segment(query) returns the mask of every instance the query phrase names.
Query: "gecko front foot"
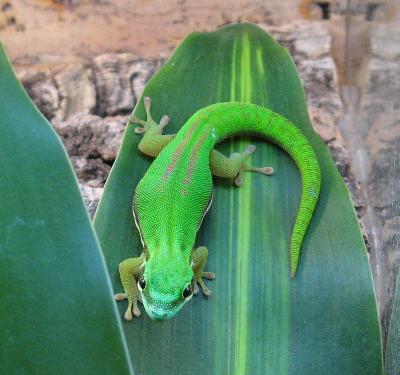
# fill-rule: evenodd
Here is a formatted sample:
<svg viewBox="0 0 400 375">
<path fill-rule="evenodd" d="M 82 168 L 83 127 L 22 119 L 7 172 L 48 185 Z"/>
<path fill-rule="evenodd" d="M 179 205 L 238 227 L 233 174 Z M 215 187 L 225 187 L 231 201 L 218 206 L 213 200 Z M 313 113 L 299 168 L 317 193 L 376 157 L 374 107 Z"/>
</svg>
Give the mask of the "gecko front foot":
<svg viewBox="0 0 400 375">
<path fill-rule="evenodd" d="M 137 300 L 135 301 L 129 301 L 128 296 L 126 293 L 119 293 L 115 294 L 115 300 L 117 301 L 121 301 L 125 299 L 128 299 L 128 306 L 124 314 L 124 319 L 128 321 L 132 320 L 133 316 L 132 317 L 132 312 L 135 317 L 140 317 L 141 313 L 137 305 Z"/>
<path fill-rule="evenodd" d="M 134 258 L 129 258 L 125 260 L 119 264 L 119 271 L 122 283 L 124 289 L 124 293 L 117 293 L 114 297 L 116 301 L 128 300 L 128 306 L 124 314 L 124 318 L 128 321 L 132 320 L 132 312 L 135 317 L 139 317 L 141 313 L 137 305 L 137 301 L 142 302 L 141 297 L 137 285 L 137 280 L 142 270 L 145 259 L 144 253 L 142 253 L 141 256 Z"/>
<path fill-rule="evenodd" d="M 203 278 L 207 278 L 209 280 L 214 280 L 215 278 L 215 273 L 211 272 L 202 272 L 200 276 L 196 277 L 195 278 L 195 284 L 193 293 L 198 295 L 199 289 L 198 285 L 200 285 L 201 288 L 204 295 L 205 296 L 207 297 L 211 295 L 211 290 L 208 288 L 206 286 L 203 280 Z"/>
<path fill-rule="evenodd" d="M 198 294 L 199 290 L 198 284 L 201 287 L 203 294 L 207 297 L 211 295 L 211 289 L 207 288 L 202 278 L 206 278 L 210 280 L 215 280 L 215 273 L 211 272 L 207 272 L 203 271 L 208 255 L 208 249 L 203 246 L 198 248 L 192 252 L 192 268 L 194 272 L 194 277 L 195 281 L 193 294 Z"/>
</svg>

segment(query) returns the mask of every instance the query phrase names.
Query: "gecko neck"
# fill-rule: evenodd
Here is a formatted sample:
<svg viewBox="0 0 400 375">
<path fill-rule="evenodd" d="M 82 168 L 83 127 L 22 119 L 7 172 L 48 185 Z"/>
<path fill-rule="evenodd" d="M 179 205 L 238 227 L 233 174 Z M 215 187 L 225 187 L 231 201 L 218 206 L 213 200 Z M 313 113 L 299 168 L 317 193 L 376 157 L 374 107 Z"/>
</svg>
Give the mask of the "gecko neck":
<svg viewBox="0 0 400 375">
<path fill-rule="evenodd" d="M 148 243 L 146 245 L 147 251 L 150 257 L 155 257 L 159 259 L 166 258 L 173 259 L 183 258 L 189 261 L 194 244 L 194 240 L 190 243 L 187 239 L 183 242 L 178 238 L 172 236 L 167 238 L 158 238 L 159 241 Z"/>
</svg>

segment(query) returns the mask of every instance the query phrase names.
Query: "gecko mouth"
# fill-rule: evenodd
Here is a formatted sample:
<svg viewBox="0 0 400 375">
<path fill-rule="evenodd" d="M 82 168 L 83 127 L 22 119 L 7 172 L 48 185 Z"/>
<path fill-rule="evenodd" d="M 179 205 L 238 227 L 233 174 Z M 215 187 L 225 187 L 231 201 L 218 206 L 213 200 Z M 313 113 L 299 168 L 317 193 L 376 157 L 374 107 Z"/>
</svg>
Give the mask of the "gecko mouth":
<svg viewBox="0 0 400 375">
<path fill-rule="evenodd" d="M 183 307 L 184 303 L 174 304 L 172 305 L 174 306 L 168 306 L 164 307 L 162 306 L 158 303 L 155 304 L 149 303 L 145 300 L 144 299 L 143 304 L 147 313 L 150 317 L 151 319 L 160 320 L 166 320 L 171 318 Z"/>
<path fill-rule="evenodd" d="M 150 309 L 147 311 L 150 318 L 157 320 L 166 320 L 170 318 L 169 314 L 167 312 L 158 310 L 157 309 L 151 310 L 153 309 Z"/>
</svg>

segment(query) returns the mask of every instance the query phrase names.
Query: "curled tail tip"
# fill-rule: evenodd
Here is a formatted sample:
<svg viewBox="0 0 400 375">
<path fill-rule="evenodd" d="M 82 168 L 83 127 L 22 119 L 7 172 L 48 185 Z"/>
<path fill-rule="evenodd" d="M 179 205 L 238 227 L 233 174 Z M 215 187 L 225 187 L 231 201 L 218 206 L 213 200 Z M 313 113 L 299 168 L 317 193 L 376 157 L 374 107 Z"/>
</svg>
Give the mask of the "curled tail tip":
<svg viewBox="0 0 400 375">
<path fill-rule="evenodd" d="M 297 269 L 297 263 L 295 264 L 291 264 L 291 279 L 294 279 L 296 275 Z"/>
</svg>

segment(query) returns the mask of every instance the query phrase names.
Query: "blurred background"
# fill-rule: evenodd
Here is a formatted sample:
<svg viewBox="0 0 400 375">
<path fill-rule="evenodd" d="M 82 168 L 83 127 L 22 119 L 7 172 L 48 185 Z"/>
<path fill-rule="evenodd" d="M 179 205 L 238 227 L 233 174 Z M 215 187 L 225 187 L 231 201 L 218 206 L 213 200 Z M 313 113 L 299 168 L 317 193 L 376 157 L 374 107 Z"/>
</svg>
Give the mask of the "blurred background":
<svg viewBox="0 0 400 375">
<path fill-rule="evenodd" d="M 13 63 L 18 76 L 36 105 L 50 121 L 64 142 L 78 177 L 89 211 L 93 215 L 106 179 L 117 153 L 126 121 L 142 91 L 144 85 L 186 35 L 193 31 L 209 31 L 230 23 L 253 22 L 272 34 L 293 56 L 306 92 L 310 116 L 314 127 L 329 148 L 352 196 L 370 257 L 384 337 L 391 311 L 396 273 L 400 256 L 400 15 L 399 0 L 320 1 L 302 0 L 202 0 L 136 0 L 81 0 L 0 0 L 0 37 Z"/>
</svg>

